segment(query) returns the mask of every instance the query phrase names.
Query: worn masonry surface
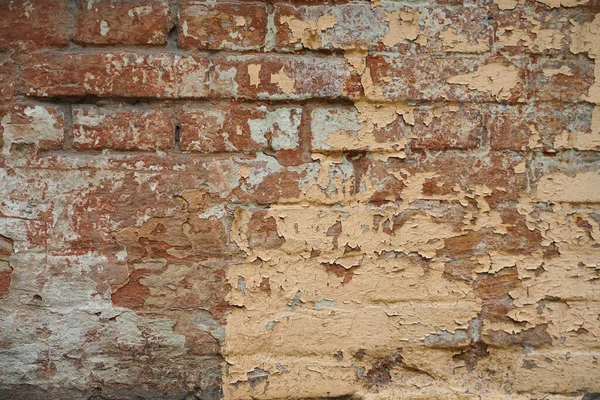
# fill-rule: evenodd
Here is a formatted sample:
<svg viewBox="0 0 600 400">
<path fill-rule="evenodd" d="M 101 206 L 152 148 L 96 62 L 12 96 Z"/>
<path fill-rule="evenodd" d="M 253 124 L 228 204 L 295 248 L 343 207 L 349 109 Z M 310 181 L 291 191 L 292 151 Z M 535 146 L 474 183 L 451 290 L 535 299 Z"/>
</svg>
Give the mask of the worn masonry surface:
<svg viewBox="0 0 600 400">
<path fill-rule="evenodd" d="M 600 0 L 223 0 L 0 0 L 0 399 L 333 399 L 594 400 L 600 393 Z"/>
</svg>

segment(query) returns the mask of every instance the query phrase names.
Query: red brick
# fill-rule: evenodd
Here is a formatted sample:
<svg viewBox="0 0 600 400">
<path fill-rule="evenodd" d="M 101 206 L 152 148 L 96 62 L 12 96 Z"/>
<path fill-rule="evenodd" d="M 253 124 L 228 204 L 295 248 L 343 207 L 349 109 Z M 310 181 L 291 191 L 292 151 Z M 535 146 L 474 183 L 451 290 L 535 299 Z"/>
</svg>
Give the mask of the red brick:
<svg viewBox="0 0 600 400">
<path fill-rule="evenodd" d="M 491 190 L 491 195 L 485 199 L 492 205 L 504 200 L 517 198 L 526 192 L 527 184 L 526 174 L 514 172 L 516 166 L 525 161 L 525 156 L 518 154 L 493 154 L 483 157 L 453 153 L 447 153 L 437 156 L 423 156 L 417 159 L 417 163 L 408 171 L 436 171 L 438 175 L 424 182 L 423 195 L 428 196 L 445 195 L 455 193 L 453 188 L 457 185 L 464 190 L 472 189 L 479 185 L 485 186 Z"/>
<path fill-rule="evenodd" d="M 355 172 L 352 179 L 356 180 L 353 186 L 359 188 L 362 180 L 378 183 L 379 189 L 371 198 L 370 202 L 402 200 L 402 190 L 404 185 L 394 177 L 400 175 L 432 172 L 436 175 L 424 181 L 422 193 L 425 198 L 438 198 L 450 195 L 456 196 L 456 189 L 471 191 L 478 186 L 484 186 L 490 189 L 491 193 L 486 199 L 492 206 L 501 201 L 517 198 L 526 192 L 527 184 L 526 174 L 513 171 L 517 165 L 525 161 L 525 156 L 518 154 L 492 154 L 481 157 L 458 151 L 450 151 L 441 153 L 423 154 L 415 153 L 410 157 L 403 160 L 391 158 L 384 162 L 365 158 L 362 165 L 354 164 Z"/>
<path fill-rule="evenodd" d="M 10 99 L 15 95 L 17 90 L 18 76 L 19 75 L 18 66 L 15 59 L 9 58 L 0 62 L 0 95 L 3 100 L 6 101 Z"/>
<path fill-rule="evenodd" d="M 367 3 L 361 4 L 348 4 L 332 6 L 322 5 L 295 7 L 285 4 L 276 4 L 275 9 L 275 24 L 277 28 L 276 39 L 277 48 L 281 50 L 298 50 L 304 47 L 315 49 L 326 49 L 381 48 L 381 39 L 386 31 L 384 18 L 384 11 L 382 7 L 373 8 Z M 334 26 L 321 31 L 317 29 L 317 23 L 319 19 L 326 16 L 334 16 L 336 21 Z M 293 24 L 303 24 L 307 27 L 304 38 L 299 38 L 294 36 L 290 27 Z M 312 29 L 308 28 L 312 25 Z"/>
<path fill-rule="evenodd" d="M 322 57 L 312 56 L 294 56 L 267 55 L 263 56 L 218 56 L 215 61 L 215 93 L 223 97 L 255 99 L 293 99 L 326 98 L 331 99 L 356 97 L 360 92 L 360 78 L 355 72 L 351 71 L 347 62 L 343 57 L 331 56 Z"/>
<path fill-rule="evenodd" d="M 367 60 L 367 66 L 374 85 L 366 94 L 373 98 L 381 98 L 389 100 L 402 100 L 415 101 L 424 100 L 467 101 L 507 101 L 511 102 L 524 101 L 531 95 L 527 85 L 527 72 L 528 58 L 514 58 L 508 59 L 501 57 L 488 58 L 480 57 L 462 57 L 456 56 L 436 57 L 428 55 L 413 56 L 377 54 L 369 56 Z M 474 73 L 493 64 L 512 69 L 518 81 L 515 86 L 499 93 L 494 93 L 485 88 L 481 90 L 471 89 L 468 84 L 449 83 L 448 79 L 458 76 Z M 467 83 L 470 79 L 464 78 Z"/>
<path fill-rule="evenodd" d="M 487 108 L 487 114 L 486 127 L 490 137 L 490 141 L 492 149 L 499 150 L 506 150 L 523 151 L 536 146 L 536 140 L 532 138 L 536 131 L 535 116 L 535 112 L 530 106 L 524 105 L 492 105 Z M 529 141 L 533 139 L 531 146 Z"/>
<path fill-rule="evenodd" d="M 483 105 L 470 103 L 471 104 L 457 104 L 433 106 L 424 106 L 415 108 L 415 124 L 412 129 L 410 148 L 439 150 L 454 149 L 472 149 L 480 146 L 483 133 L 483 119 L 481 109 Z"/>
<path fill-rule="evenodd" d="M 490 14 L 490 4 L 477 4 L 477 7 L 469 8 L 467 12 L 463 4 L 456 6 L 442 6 L 435 4 L 424 8 L 418 19 L 423 26 L 423 34 L 428 40 L 426 45 L 419 51 L 435 52 L 484 53 L 490 50 L 492 45 L 494 28 L 493 21 L 488 18 Z"/>
<path fill-rule="evenodd" d="M 183 56 L 168 53 L 158 54 L 141 54 L 130 52 L 120 52 L 118 53 L 87 53 L 67 54 L 45 53 L 33 55 L 28 59 L 23 71 L 23 93 L 29 96 L 43 97 L 78 96 L 92 95 L 102 97 L 116 96 L 123 97 L 193 98 L 208 96 L 208 77 L 209 61 L 206 57 Z"/>
<path fill-rule="evenodd" d="M 509 53 L 514 54 L 529 52 L 547 54 L 568 53 L 572 42 L 571 37 L 571 30 L 577 24 L 583 24 L 592 21 L 595 14 L 590 9 L 580 7 L 574 8 L 561 7 L 550 9 L 539 2 L 527 2 L 523 4 L 517 4 L 513 10 L 494 10 L 490 13 L 495 27 L 495 43 L 497 48 Z"/>
<path fill-rule="evenodd" d="M 559 136 L 565 137 L 569 134 L 578 135 L 587 134 L 591 131 L 592 115 L 595 106 L 587 103 L 571 104 L 552 103 L 538 103 L 534 105 L 491 105 L 488 110 L 486 127 L 489 133 L 492 149 L 499 150 L 527 151 L 537 149 L 543 151 L 547 151 L 551 149 L 560 149 L 565 145 L 564 141 L 556 142 Z"/>
<path fill-rule="evenodd" d="M 544 149 L 553 148 L 558 150 L 565 146 L 577 148 L 577 142 L 571 144 L 569 140 L 563 141 L 557 141 L 559 136 L 566 137 L 570 134 L 581 137 L 584 135 L 590 135 L 591 130 L 594 106 L 588 103 L 573 104 L 555 103 L 540 103 L 536 105 L 536 125 L 539 132 Z M 587 150 L 590 148 L 585 148 L 581 150 Z"/>
<path fill-rule="evenodd" d="M 233 106 L 192 108 L 187 106 L 180 115 L 181 137 L 180 147 L 182 151 L 197 151 L 205 153 L 216 152 L 257 151 L 268 149 L 277 151 L 282 150 L 294 150 L 298 148 L 299 142 L 299 130 L 302 114 L 302 109 L 297 107 L 238 106 Z"/>
<path fill-rule="evenodd" d="M 283 199 L 292 199 L 300 197 L 306 185 L 313 184 L 317 166 L 315 163 L 305 164 L 299 167 L 285 168 L 274 158 L 257 153 L 255 159 L 245 161 L 239 165 L 236 175 L 241 177 L 238 185 L 233 189 L 229 198 L 234 203 L 244 203 L 249 201 L 259 204 L 271 204 L 276 203 Z M 222 173 L 215 171 L 212 178 L 216 179 Z"/>
<path fill-rule="evenodd" d="M 488 320 L 495 321 L 507 319 L 507 313 L 514 308 L 509 292 L 519 287 L 520 281 L 517 269 L 513 267 L 511 268 L 505 268 L 494 274 L 481 274 L 476 281 L 474 287 L 477 295 L 482 301 L 482 309 L 481 316 Z"/>
<path fill-rule="evenodd" d="M 106 0 L 95 2 L 84 0 L 79 0 L 78 4 L 77 25 L 74 40 L 81 44 L 104 45 L 161 45 L 166 44 L 168 31 L 170 26 L 169 13 L 169 6 L 167 0 L 137 0 L 133 1 L 117 0 Z"/>
<path fill-rule="evenodd" d="M 402 139 L 410 139 L 410 147 L 417 149 L 432 149 L 439 150 L 455 148 L 465 149 L 479 147 L 483 131 L 483 121 L 479 105 L 471 104 L 457 104 L 449 105 L 441 104 L 439 105 L 421 105 L 411 108 L 414 118 L 410 118 L 410 124 L 406 122 L 406 117 L 398 114 L 392 122 L 385 126 L 375 127 L 359 123 L 357 109 L 353 107 L 316 107 L 311 113 L 312 149 L 321 152 L 333 152 L 357 150 L 361 151 L 370 150 L 395 151 L 404 148 L 406 142 Z M 348 140 L 339 140 L 334 144 L 330 138 L 334 136 L 346 136 Z M 394 103 L 379 105 L 383 107 L 392 107 L 393 112 Z M 365 134 L 364 130 L 369 131 L 372 127 L 373 131 Z"/>
<path fill-rule="evenodd" d="M 26 0 L 0 1 L 0 49 L 12 46 L 21 43 L 35 47 L 61 47 L 67 44 L 68 40 L 67 32 L 69 19 L 67 7 L 68 2 L 61 0 L 38 0 L 34 1 Z"/>
<path fill-rule="evenodd" d="M 12 145 L 19 144 L 33 144 L 38 150 L 49 150 L 62 148 L 64 139 L 65 120 L 65 116 L 61 107 L 57 106 L 30 104 L 18 104 L 10 107 L 2 117 L 0 123 L 0 144 L 3 144 L 3 153 L 9 153 Z"/>
<path fill-rule="evenodd" d="M 8 296 L 10 288 L 12 269 L 6 260 L 0 260 L 0 299 L 3 299 Z"/>
<path fill-rule="evenodd" d="M 0 299 L 4 298 L 8 295 L 10 287 L 11 280 L 11 276 L 13 269 L 10 264 L 8 260 L 13 253 L 14 245 L 14 241 L 7 237 L 0 235 Z"/>
<path fill-rule="evenodd" d="M 73 106 L 73 131 L 74 137 L 73 146 L 78 149 L 150 150 L 168 150 L 173 148 L 175 128 L 173 110 L 159 107 L 146 108 L 121 106 L 117 107 Z"/>
<path fill-rule="evenodd" d="M 280 247 L 285 242 L 284 238 L 279 236 L 276 221 L 273 216 L 267 216 L 268 211 L 264 210 L 253 210 L 247 226 L 248 230 L 247 234 L 249 247 L 253 249 L 256 248 L 260 248 L 271 249 Z"/>
<path fill-rule="evenodd" d="M 442 6 L 438 4 L 411 8 L 398 3 L 388 2 L 379 7 L 373 7 L 367 2 L 356 4 L 346 4 L 330 6 L 324 4 L 296 7 L 285 4 L 275 5 L 275 25 L 277 29 L 276 40 L 278 49 L 289 51 L 303 48 L 322 49 L 357 49 L 411 51 L 427 53 L 449 51 L 473 52 L 465 47 L 457 50 L 443 44 L 439 34 L 451 29 L 465 37 L 466 42 L 474 49 L 476 44 L 479 48 L 489 48 L 492 40 L 492 23 L 487 19 L 488 11 L 486 7 L 473 8 L 466 14 L 463 7 Z M 397 43 L 386 36 L 390 31 L 390 21 L 395 21 L 401 18 L 399 12 L 414 13 L 414 21 L 402 22 L 405 27 L 413 22 L 416 28 L 410 37 Z M 324 16 L 335 16 L 335 25 L 325 29 L 317 28 L 317 22 Z M 306 27 L 303 38 L 299 38 L 293 34 L 291 27 L 293 24 Z M 418 39 L 418 35 L 430 39 L 427 44 Z"/>
<path fill-rule="evenodd" d="M 555 57 L 540 57 L 532 67 L 531 78 L 533 88 L 534 87 L 536 100 L 541 101 L 578 102 L 582 101 L 588 95 L 588 90 L 595 80 L 594 75 L 594 60 L 591 59 L 584 55 L 566 55 Z M 564 72 L 558 73 L 561 68 Z"/>
<path fill-rule="evenodd" d="M 223 221 L 214 217 L 203 219 L 197 214 L 178 211 L 174 216 L 163 218 L 152 218 L 140 226 L 128 227 L 114 233 L 116 241 L 127 248 L 127 259 L 130 273 L 125 285 L 120 285 L 113 290 L 112 299 L 115 305 L 136 309 L 164 309 L 164 307 L 181 308 L 199 308 L 210 309 L 221 306 L 226 289 L 223 283 L 225 276 L 222 266 L 224 255 L 230 254 L 228 239 Z M 221 260 L 206 260 L 220 256 Z M 175 286 L 179 290 L 168 290 Z"/>
<path fill-rule="evenodd" d="M 234 4 L 212 4 L 208 2 L 186 1 L 181 5 L 178 29 L 178 45 L 183 48 L 245 50 L 259 50 L 264 46 L 267 33 L 268 17 L 265 4 L 246 4 L 242 3 Z"/>
</svg>

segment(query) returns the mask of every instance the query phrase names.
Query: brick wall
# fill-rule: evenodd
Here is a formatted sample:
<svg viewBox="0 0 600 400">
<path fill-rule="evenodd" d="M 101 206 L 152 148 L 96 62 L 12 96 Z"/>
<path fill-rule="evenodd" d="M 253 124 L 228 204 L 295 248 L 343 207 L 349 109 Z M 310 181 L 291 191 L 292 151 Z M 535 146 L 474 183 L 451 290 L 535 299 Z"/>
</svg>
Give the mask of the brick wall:
<svg viewBox="0 0 600 400">
<path fill-rule="evenodd" d="M 114 0 L 4 0 L 0 2 L 0 390 L 1 399 L 325 399 L 594 399 L 600 396 L 600 110 L 597 59 L 600 55 L 600 2 L 593 0 L 268 1 Z"/>
</svg>

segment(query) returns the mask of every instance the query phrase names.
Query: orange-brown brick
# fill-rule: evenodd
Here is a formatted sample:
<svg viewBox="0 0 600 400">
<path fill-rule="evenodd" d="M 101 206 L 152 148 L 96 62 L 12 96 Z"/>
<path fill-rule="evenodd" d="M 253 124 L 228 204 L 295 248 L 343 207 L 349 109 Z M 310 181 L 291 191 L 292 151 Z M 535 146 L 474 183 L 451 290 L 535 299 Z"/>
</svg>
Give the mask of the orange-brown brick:
<svg viewBox="0 0 600 400">
<path fill-rule="evenodd" d="M 544 148 L 552 148 L 559 150 L 563 147 L 577 146 L 577 144 L 556 140 L 560 136 L 566 137 L 570 135 L 579 136 L 591 136 L 593 114 L 595 106 L 588 103 L 571 104 L 559 103 L 540 103 L 536 105 L 536 126 L 540 135 L 540 140 Z"/>
<path fill-rule="evenodd" d="M 529 105 L 491 105 L 486 108 L 487 113 L 486 124 L 486 128 L 489 134 L 492 149 L 501 150 L 508 150 L 523 151 L 536 146 L 534 135 L 536 131 L 535 116 L 534 110 Z"/>
<path fill-rule="evenodd" d="M 258 56 L 248 55 L 246 56 L 220 56 L 215 59 L 215 77 L 214 84 L 215 94 L 226 97 L 253 99 L 295 99 L 324 98 L 331 99 L 356 97 L 360 92 L 360 76 L 351 70 L 347 62 L 343 57 L 333 56 L 293 56 L 270 55 Z"/>
<path fill-rule="evenodd" d="M 314 151 L 325 152 L 377 150 L 392 151 L 404 146 L 404 139 L 410 139 L 410 147 L 417 149 L 429 149 L 442 150 L 454 148 L 461 149 L 474 148 L 480 145 L 483 132 L 483 121 L 480 105 L 471 103 L 461 104 L 441 104 L 433 105 L 420 105 L 413 108 L 414 121 L 408 124 L 402 115 L 396 115 L 394 120 L 384 127 L 373 127 L 373 132 L 368 135 L 373 137 L 373 141 L 368 141 L 360 132 L 365 129 L 358 121 L 358 113 L 356 108 L 351 106 L 341 106 L 315 107 L 311 112 L 312 147 Z M 330 136 L 339 136 L 342 133 L 355 141 L 342 141 L 331 145 Z"/>
<path fill-rule="evenodd" d="M 330 49 L 381 48 L 381 39 L 385 31 L 384 10 L 380 7 L 372 8 L 369 3 L 355 4 L 346 4 L 334 6 L 319 4 L 312 4 L 308 6 L 295 7 L 289 4 L 280 3 L 275 5 L 276 45 L 279 50 L 290 51 L 301 49 L 307 47 L 314 49 Z M 336 22 L 332 27 L 322 31 L 316 29 L 317 23 L 323 17 L 329 18 L 334 17 Z M 307 28 L 304 40 L 295 36 L 290 26 L 295 23 L 304 24 Z M 311 25 L 315 27 L 314 31 L 309 31 Z"/>
<path fill-rule="evenodd" d="M 80 150 L 93 149 L 136 150 L 168 150 L 174 148 L 174 114 L 171 108 L 150 107 L 146 109 L 138 107 L 115 107 L 73 106 L 73 131 L 74 135 L 73 146 Z"/>
<path fill-rule="evenodd" d="M 13 269 L 9 263 L 8 258 L 13 254 L 14 248 L 14 241 L 7 237 L 0 235 L 0 299 L 4 298 L 8 295 L 11 281 L 11 276 Z"/>
<path fill-rule="evenodd" d="M 115 0 L 106 0 L 95 2 L 84 0 L 78 0 L 78 19 L 74 40 L 80 44 L 101 45 L 162 45 L 166 43 L 170 23 L 169 18 L 169 6 L 167 0 L 137 0 L 133 1 Z"/>
<path fill-rule="evenodd" d="M 38 150 L 52 150 L 62 148 L 64 139 L 65 123 L 65 115 L 62 107 L 51 105 L 29 104 L 14 104 L 4 114 L 0 113 L 0 143 L 4 148 L 4 152 L 9 152 L 12 146 L 20 144 L 34 145 Z"/>
<path fill-rule="evenodd" d="M 257 50 L 264 46 L 267 32 L 268 16 L 265 4 L 247 4 L 243 3 L 233 4 L 224 3 L 212 4 L 208 2 L 186 1 L 181 5 L 178 29 L 178 45 L 183 48 L 245 50 Z"/>
<path fill-rule="evenodd" d="M 478 157 L 474 155 L 468 155 L 448 153 L 437 156 L 422 155 L 411 169 L 415 167 L 423 171 L 429 170 L 438 172 L 438 175 L 424 182 L 423 195 L 441 195 L 453 193 L 453 189 L 457 184 L 464 189 L 471 188 L 477 185 L 485 185 L 493 192 L 488 201 L 492 205 L 499 201 L 507 199 L 516 199 L 526 191 L 526 174 L 516 172 L 514 167 L 526 161 L 522 154 L 498 153 L 483 157 Z"/>
<path fill-rule="evenodd" d="M 38 0 L 34 1 L 22 0 L 0 1 L 0 49 L 12 46 L 21 43 L 35 47 L 62 47 L 68 43 L 68 2 L 61 0 Z"/>
<path fill-rule="evenodd" d="M 273 216 L 267 216 L 268 212 L 265 210 L 253 210 L 248 225 L 248 243 L 251 248 L 263 248 L 270 249 L 280 247 L 286 240 L 278 235 L 276 220 Z"/>
<path fill-rule="evenodd" d="M 497 10 L 493 6 L 490 15 L 493 19 L 495 27 L 495 42 L 498 49 L 505 53 L 520 54 L 530 52 L 538 54 L 552 54 L 569 53 L 569 48 L 572 43 L 572 29 L 578 24 L 588 23 L 594 19 L 594 11 L 585 7 L 575 7 L 569 8 L 565 7 L 549 8 L 539 2 L 527 2 L 516 5 L 515 9 Z M 585 2 L 590 6 L 590 2 Z"/>
<path fill-rule="evenodd" d="M 487 18 L 489 9 L 484 6 L 472 9 L 466 14 L 463 7 L 436 4 L 431 6 L 410 7 L 400 3 L 386 2 L 377 8 L 366 2 L 343 4 L 313 4 L 295 6 L 291 4 L 279 3 L 275 5 L 275 24 L 277 28 L 276 41 L 278 50 L 291 51 L 303 48 L 320 49 L 353 49 L 392 50 L 404 53 L 408 52 L 425 53 L 450 51 L 471 52 L 482 52 L 490 48 L 492 37 L 492 23 Z M 466 48 L 456 49 L 442 44 L 440 34 L 452 29 L 455 34 L 464 35 L 472 50 Z M 396 40 L 389 36 L 391 22 L 397 22 L 404 28 L 411 26 L 411 33 L 407 39 Z M 318 26 L 321 18 L 334 19 L 336 23 Z M 402 21 L 402 14 L 406 20 L 409 15 L 413 15 L 411 21 Z M 305 27 L 304 31 L 299 31 L 298 26 Z M 430 40 L 425 46 L 425 38 Z M 304 35 L 298 38 L 300 32 Z"/>
<path fill-rule="evenodd" d="M 440 150 L 455 149 L 472 149 L 480 146 L 483 134 L 483 118 L 481 110 L 482 105 L 471 103 L 457 104 L 418 107 L 415 111 L 415 124 L 412 130 L 411 148 Z"/>
<path fill-rule="evenodd" d="M 283 168 L 271 157 L 260 156 L 253 160 L 244 163 L 239 167 L 247 169 L 248 175 L 244 174 L 238 187 L 234 188 L 230 198 L 232 202 L 237 203 L 254 202 L 258 204 L 269 204 L 276 203 L 282 199 L 298 198 L 301 194 L 306 185 L 313 182 L 315 164 L 306 164 L 300 167 Z"/>
<path fill-rule="evenodd" d="M 514 87 L 508 88 L 502 96 L 501 100 L 511 102 L 524 101 L 532 95 L 527 83 L 527 77 L 529 61 L 527 57 L 515 57 L 511 58 L 497 57 L 490 58 L 482 57 L 469 57 L 449 56 L 439 57 L 428 55 L 419 55 L 408 57 L 401 54 L 376 54 L 368 56 L 367 67 L 373 81 L 373 86 L 367 94 L 372 97 L 390 100 L 404 100 L 413 101 L 426 100 L 433 101 L 437 100 L 456 101 L 496 101 L 500 98 L 496 94 L 484 87 L 479 90 L 469 87 L 470 78 L 464 78 L 464 84 L 447 82 L 453 77 L 476 73 L 487 65 L 501 65 L 506 68 L 514 69 L 516 80 Z"/>
<path fill-rule="evenodd" d="M 118 53 L 80 53 L 72 54 L 42 53 L 29 56 L 23 71 L 23 91 L 25 95 L 40 97 L 75 96 L 126 97 L 189 98 L 208 96 L 208 78 L 209 60 L 205 57 L 183 56 L 170 53 L 154 54 L 141 54 L 133 52 L 120 52 Z"/>
<path fill-rule="evenodd" d="M 551 57 L 545 56 L 538 59 L 532 66 L 531 79 L 532 85 L 535 89 L 535 97 L 537 101 L 547 101 L 580 102 L 587 96 L 590 86 L 594 83 L 594 61 L 584 55 L 563 55 L 565 56 Z"/>
<path fill-rule="evenodd" d="M 268 149 L 277 150 L 296 150 L 299 144 L 299 130 L 303 109 L 295 107 L 239 106 L 207 107 L 185 107 L 180 115 L 181 137 L 180 147 L 182 151 L 197 151 L 206 153 L 215 152 L 258 151 Z"/>
<path fill-rule="evenodd" d="M 430 172 L 435 172 L 435 176 L 428 178 L 424 181 L 422 192 L 425 197 L 436 197 L 456 194 L 457 189 L 468 190 L 478 185 L 485 186 L 491 190 L 491 196 L 487 198 L 490 206 L 507 199 L 516 199 L 526 191 L 527 185 L 526 173 L 515 173 L 515 167 L 525 161 L 525 156 L 515 153 L 498 153 L 480 157 L 467 153 L 455 151 L 450 151 L 430 154 L 424 153 L 414 153 L 412 157 L 402 160 L 391 158 L 385 162 L 364 158 L 361 163 L 354 163 L 355 173 L 351 179 L 357 180 L 354 186 L 359 187 L 361 180 L 374 181 L 379 181 L 379 190 L 372 196 L 371 201 L 390 200 L 398 200 L 402 198 L 402 189 L 404 185 L 395 176 L 408 173 L 412 174 Z"/>
</svg>

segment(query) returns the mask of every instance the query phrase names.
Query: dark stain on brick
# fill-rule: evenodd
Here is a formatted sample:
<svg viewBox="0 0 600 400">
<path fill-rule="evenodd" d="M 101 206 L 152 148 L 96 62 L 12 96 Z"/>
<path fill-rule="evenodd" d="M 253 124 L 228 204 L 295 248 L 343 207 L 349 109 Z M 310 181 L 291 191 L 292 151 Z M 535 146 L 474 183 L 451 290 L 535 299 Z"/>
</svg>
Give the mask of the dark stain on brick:
<svg viewBox="0 0 600 400">
<path fill-rule="evenodd" d="M 270 296 L 271 294 L 271 292 L 270 281 L 268 277 L 263 277 L 259 286 L 260 290 Z"/>
<path fill-rule="evenodd" d="M 513 334 L 511 334 L 501 330 L 487 330 L 487 336 L 489 337 L 490 343 L 497 345 L 531 347 L 536 348 L 546 344 L 552 345 L 552 338 L 546 331 L 548 324 L 539 324 L 539 325 L 523 331 Z"/>
<path fill-rule="evenodd" d="M 334 262 L 335 263 L 322 263 L 328 273 L 332 273 L 338 277 L 343 278 L 342 284 L 348 284 L 352 279 L 355 273 L 351 270 L 357 267 L 354 267 L 347 269 L 341 265 Z"/>
<path fill-rule="evenodd" d="M 453 361 L 464 361 L 467 369 L 470 373 L 476 366 L 479 360 L 485 357 L 489 356 L 488 347 L 484 342 L 472 342 L 466 349 L 462 351 L 458 354 L 453 355 Z"/>
<path fill-rule="evenodd" d="M 388 357 L 374 360 L 370 369 L 367 373 L 366 378 L 367 384 L 369 387 L 385 385 L 390 383 L 392 379 L 390 371 L 392 368 L 401 364 L 403 360 L 402 355 L 402 349 L 398 348 L 394 354 Z"/>
</svg>

